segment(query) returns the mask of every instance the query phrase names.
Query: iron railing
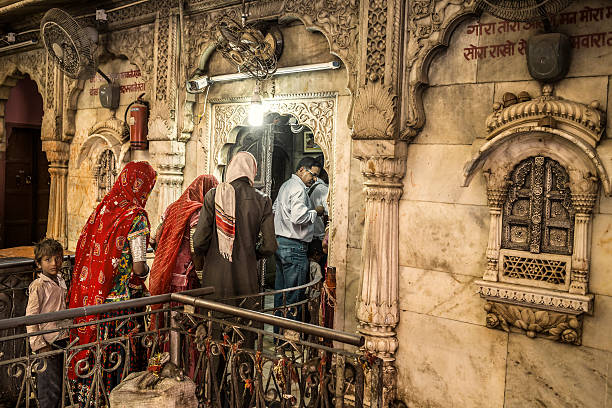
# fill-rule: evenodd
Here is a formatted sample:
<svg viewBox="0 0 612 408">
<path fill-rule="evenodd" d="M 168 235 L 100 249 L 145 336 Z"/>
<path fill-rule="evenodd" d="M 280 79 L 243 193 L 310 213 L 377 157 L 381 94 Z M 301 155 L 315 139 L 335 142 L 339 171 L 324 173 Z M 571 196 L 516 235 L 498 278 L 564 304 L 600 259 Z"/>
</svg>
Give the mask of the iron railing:
<svg viewBox="0 0 612 408">
<path fill-rule="evenodd" d="M 0 320 L 0 405 L 23 406 L 37 406 L 35 377 L 47 369 L 47 362 L 60 355 L 62 363 L 62 407 L 98 407 L 111 405 L 113 381 L 126 380 L 137 381 L 135 371 L 145 370 L 148 358 L 167 350 L 173 357 L 173 362 L 195 383 L 198 405 L 204 407 L 308 407 L 381 406 L 382 361 L 357 349 L 363 342 L 362 337 L 281 317 L 274 314 L 304 318 L 318 301 L 316 295 L 294 305 L 287 305 L 285 295 L 283 305 L 277 308 L 267 306 L 265 299 L 277 293 L 285 294 L 292 290 L 320 287 L 320 282 L 312 282 L 302 287 L 225 299 L 219 302 L 198 298 L 211 292 L 210 288 L 112 303 L 33 316 L 24 316 Z M 30 350 L 29 337 L 53 332 L 53 330 L 24 334 L 25 326 L 52 321 L 64 321 L 87 315 L 98 315 L 95 321 L 80 324 L 68 323 L 62 327 L 76 335 L 80 327 L 91 326 L 97 331 L 96 342 L 81 344 L 75 339 L 65 348 L 34 354 Z M 344 348 L 331 348 L 332 341 L 342 344 Z M 157 323 L 155 329 L 150 325 L 153 315 Z"/>
</svg>

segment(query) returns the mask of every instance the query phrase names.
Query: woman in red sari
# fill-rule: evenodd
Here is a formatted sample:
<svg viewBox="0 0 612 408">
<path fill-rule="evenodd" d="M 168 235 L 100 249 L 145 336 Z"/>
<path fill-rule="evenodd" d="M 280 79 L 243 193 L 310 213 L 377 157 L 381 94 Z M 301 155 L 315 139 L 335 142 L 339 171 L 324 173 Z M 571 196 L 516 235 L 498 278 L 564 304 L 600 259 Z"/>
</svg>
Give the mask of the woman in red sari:
<svg viewBox="0 0 612 408">
<path fill-rule="evenodd" d="M 146 251 L 149 241 L 149 222 L 147 213 L 144 208 L 156 180 L 156 172 L 148 162 L 130 162 L 124 167 L 111 189 L 92 213 L 82 231 L 77 244 L 73 276 L 70 295 L 70 308 L 88 306 L 131 299 L 141 297 L 146 291 L 144 284 L 148 270 L 146 263 Z M 109 372 L 104 372 L 101 378 L 96 374 L 79 381 L 79 396 L 83 404 L 91 396 L 90 387 L 93 379 L 97 386 L 105 386 L 108 391 L 117 384 L 123 371 L 121 367 Z M 120 331 L 116 330 L 118 323 L 115 321 L 101 324 L 101 340 L 127 334 L 134 331 L 136 326 L 135 321 L 129 321 Z M 95 325 L 80 327 L 71 334 L 72 339 L 78 335 L 78 345 L 95 342 L 98 334 Z M 142 369 L 146 364 L 145 353 L 131 352 L 130 361 L 131 371 Z M 127 309 L 99 316 L 87 316 L 75 319 L 76 324 L 132 313 Z M 105 348 L 103 354 L 103 366 L 107 369 L 113 366 L 113 362 L 107 357 L 113 352 L 118 352 L 126 358 L 119 345 L 110 345 Z M 78 353 L 71 362 L 77 373 L 82 375 L 83 365 L 88 357 L 86 351 Z"/>
<path fill-rule="evenodd" d="M 208 175 L 201 175 L 196 178 L 176 201 L 167 208 L 162 218 L 162 224 L 158 227 L 155 239 L 156 246 L 155 257 L 151 270 L 149 285 L 150 294 L 155 295 L 179 292 L 200 287 L 200 282 L 202 277 L 203 257 L 194 255 L 192 239 L 199 217 L 206 193 L 211 189 L 217 186 L 218 182 L 214 176 Z M 190 344 L 184 348 L 189 350 L 189 363 L 185 362 L 184 367 L 189 367 L 188 374 L 193 378 L 197 358 L 195 347 Z M 172 361 L 179 361 L 179 337 L 177 332 L 170 332 Z M 151 317 L 151 328 L 160 327 L 163 322 L 157 322 L 155 315 Z M 160 305 L 153 305 L 153 310 L 159 309 Z"/>
<path fill-rule="evenodd" d="M 172 203 L 166 210 L 162 218 L 162 223 L 157 230 L 155 240 L 157 244 L 155 254 L 155 258 L 151 270 L 149 289 L 152 295 L 179 292 L 200 287 L 202 264 L 202 259 L 193 255 L 192 236 L 198 221 L 204 197 L 209 190 L 217 186 L 218 182 L 214 176 L 208 175 L 200 175 L 193 181 L 176 202 Z"/>
</svg>

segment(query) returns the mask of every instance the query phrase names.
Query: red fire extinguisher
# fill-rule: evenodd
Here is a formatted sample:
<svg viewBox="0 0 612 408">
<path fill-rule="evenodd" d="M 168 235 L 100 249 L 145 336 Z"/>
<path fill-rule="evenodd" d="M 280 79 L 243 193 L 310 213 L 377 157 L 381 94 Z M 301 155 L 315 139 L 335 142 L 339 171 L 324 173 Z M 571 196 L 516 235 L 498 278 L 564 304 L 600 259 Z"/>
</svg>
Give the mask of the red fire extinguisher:
<svg viewBox="0 0 612 408">
<path fill-rule="evenodd" d="M 130 136 L 130 148 L 133 150 L 146 150 L 148 147 L 148 141 L 147 137 L 148 133 L 148 118 L 149 104 L 142 99 L 145 94 L 143 93 L 127 107 L 124 119 L 129 126 Z"/>
</svg>

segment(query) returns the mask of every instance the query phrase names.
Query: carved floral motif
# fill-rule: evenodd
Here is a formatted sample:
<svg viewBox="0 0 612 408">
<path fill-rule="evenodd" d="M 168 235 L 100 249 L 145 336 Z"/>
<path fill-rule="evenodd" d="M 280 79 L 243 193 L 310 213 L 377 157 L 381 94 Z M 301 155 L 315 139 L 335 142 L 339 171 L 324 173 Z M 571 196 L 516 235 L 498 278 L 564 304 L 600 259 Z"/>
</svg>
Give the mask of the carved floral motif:
<svg viewBox="0 0 612 408">
<path fill-rule="evenodd" d="M 359 11 L 359 2 L 355 0 L 338 1 L 322 0 L 285 0 L 281 13 L 282 17 L 293 16 L 299 18 L 308 29 L 315 29 L 322 32 L 329 41 L 331 53 L 341 58 L 347 67 L 353 83 L 356 77 L 357 61 L 357 42 Z"/>
<path fill-rule="evenodd" d="M 370 2 L 368 13 L 368 26 L 367 45 L 366 68 L 367 75 L 366 80 L 374 82 L 380 80 L 382 81 L 384 77 L 386 45 L 387 7 L 387 0 L 377 0 Z"/>
<path fill-rule="evenodd" d="M 149 24 L 125 30 L 111 32 L 108 47 L 111 52 L 117 55 L 124 55 L 140 69 L 142 77 L 146 81 L 151 78 L 153 72 L 154 60 L 154 27 Z"/>
<path fill-rule="evenodd" d="M 396 130 L 395 109 L 395 103 L 396 97 L 392 94 L 391 87 L 385 86 L 378 82 L 370 82 L 366 86 L 359 89 L 354 104 L 352 139 L 393 139 Z"/>
<path fill-rule="evenodd" d="M 541 310 L 501 303 L 494 303 L 488 302 L 484 308 L 487 313 L 486 322 L 488 328 L 497 328 L 508 332 L 510 331 L 521 332 L 525 334 L 530 338 L 541 337 L 565 343 L 577 345 L 581 345 L 582 327 L 582 320 L 580 317 L 546 310 Z"/>
</svg>

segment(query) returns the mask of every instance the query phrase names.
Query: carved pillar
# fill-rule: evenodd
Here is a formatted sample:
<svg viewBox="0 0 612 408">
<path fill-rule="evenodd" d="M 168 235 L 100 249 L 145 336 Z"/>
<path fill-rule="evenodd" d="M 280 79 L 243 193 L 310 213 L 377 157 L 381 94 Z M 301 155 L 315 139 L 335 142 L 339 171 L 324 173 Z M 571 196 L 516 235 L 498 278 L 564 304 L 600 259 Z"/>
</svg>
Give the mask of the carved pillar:
<svg viewBox="0 0 612 408">
<path fill-rule="evenodd" d="M 487 194 L 490 217 L 490 225 L 488 242 L 486 254 L 487 260 L 487 268 L 482 279 L 489 281 L 498 281 L 498 267 L 499 253 L 501 246 L 502 222 L 502 213 L 503 205 L 507 196 L 507 186 L 489 186 L 487 189 Z"/>
<path fill-rule="evenodd" d="M 364 177 L 365 209 L 365 220 L 362 247 L 362 275 L 357 307 L 357 316 L 360 326 L 358 330 L 366 336 L 365 348 L 380 357 L 384 362 L 383 406 L 387 406 L 395 397 L 396 382 L 395 355 L 398 344 L 395 328 L 399 321 L 399 252 L 398 248 L 399 234 L 399 202 L 403 189 L 402 180 L 406 171 L 406 161 L 407 143 L 396 141 L 375 141 L 354 141 L 355 156 L 361 161 L 361 171 Z"/>
<path fill-rule="evenodd" d="M 156 186 L 159 192 L 158 205 L 158 217 L 160 217 L 168 206 L 179 198 L 182 192 L 183 174 L 183 169 L 185 165 L 185 143 L 173 140 L 155 140 L 150 142 L 149 149 L 154 166 L 158 171 Z"/>
<path fill-rule="evenodd" d="M 574 248 L 572 256 L 572 266 L 569 292 L 584 295 L 588 292 L 589 258 L 588 246 L 590 241 L 589 234 L 591 214 L 597 197 L 596 193 L 572 193 L 572 204 L 576 212 L 575 217 L 574 242 Z"/>
<path fill-rule="evenodd" d="M 49 163 L 50 181 L 51 185 L 50 187 L 49 208 L 47 230 L 47 237 L 56 239 L 66 248 L 68 244 L 67 239 L 67 186 L 68 164 L 70 152 L 70 144 L 66 142 L 53 140 L 43 140 L 42 144 L 42 148 L 45 152 Z"/>
</svg>

